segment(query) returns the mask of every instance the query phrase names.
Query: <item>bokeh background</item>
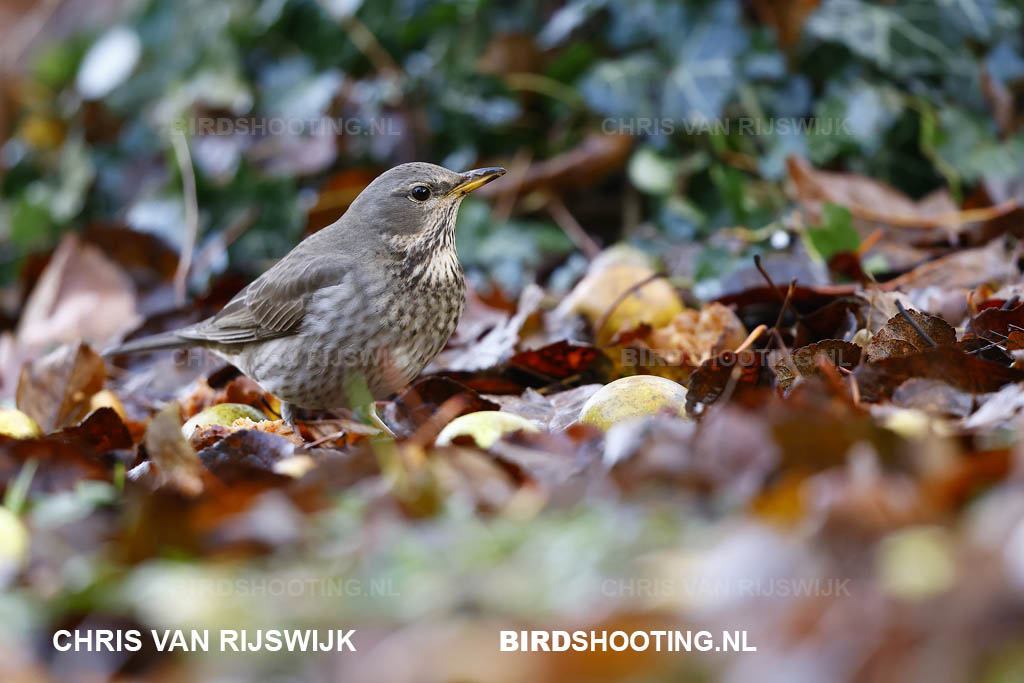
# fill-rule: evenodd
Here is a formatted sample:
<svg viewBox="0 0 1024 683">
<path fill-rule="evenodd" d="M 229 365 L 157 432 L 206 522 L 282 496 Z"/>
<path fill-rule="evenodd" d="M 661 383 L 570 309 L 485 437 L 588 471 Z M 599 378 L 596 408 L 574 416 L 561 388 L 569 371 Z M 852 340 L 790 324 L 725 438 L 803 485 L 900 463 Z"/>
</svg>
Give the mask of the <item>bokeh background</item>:
<svg viewBox="0 0 1024 683">
<path fill-rule="evenodd" d="M 755 255 L 816 251 L 794 232 L 791 158 L 890 184 L 916 201 L 942 189 L 958 208 L 985 207 L 1023 196 L 1024 170 L 1024 8 L 1012 0 L 665 0 L 478 1 L 474 0 L 7 0 L 0 9 L 0 370 L 4 398 L 11 396 L 21 362 L 65 341 L 121 335 L 144 323 L 166 326 L 188 301 L 214 307 L 308 233 L 332 222 L 375 174 L 397 163 L 426 159 L 457 170 L 502 164 L 510 175 L 463 203 L 457 245 L 475 295 L 492 306 L 508 308 L 532 282 L 556 297 L 570 290 L 598 249 L 622 240 L 658 257 L 677 285 L 699 301 L 727 292 Z M 4 565 L 9 589 L 0 598 L 0 679 L 21 681 L 139 673 L 159 679 L 374 680 L 902 680 L 1016 680 L 1024 670 L 1017 607 L 1002 593 L 986 593 L 987 564 L 956 592 L 958 603 L 928 603 L 903 620 L 901 604 L 948 590 L 973 541 L 952 542 L 944 530 L 924 526 L 892 538 L 873 559 L 810 545 L 743 517 L 715 516 L 746 489 L 742 480 L 710 503 L 667 495 L 621 499 L 585 478 L 541 517 L 537 500 L 473 483 L 474 494 L 456 489 L 441 515 L 417 525 L 382 510 L 374 490 L 353 491 L 313 518 L 273 495 L 236 516 L 230 499 L 195 510 L 188 529 L 169 523 L 182 510 L 162 498 L 129 504 L 154 526 L 126 527 L 111 539 L 102 524 L 119 492 L 97 481 L 36 502 L 32 512 L 34 558 L 29 578 Z M 359 625 L 368 649 L 357 657 L 266 656 L 56 655 L 48 642 L 53 628 L 330 627 Z M 761 650 L 756 656 L 497 655 L 495 630 L 511 628 L 750 628 Z M 85 305 L 26 323 L 26 305 L 48 263 L 71 258 L 59 291 L 96 293 Z M 138 299 L 119 299 L 122 275 L 70 253 L 82 244 L 102 250 L 131 278 Z M 972 518 L 974 541 L 1011 525 L 1020 502 Z M 902 251 L 892 248 L 863 263 L 872 274 L 899 271 Z M 480 520 L 481 489 L 507 506 L 500 520 Z M 779 280 L 824 281 L 819 268 L 780 273 Z M 839 211 L 821 217 L 843 239 L 851 216 Z M 814 580 L 814 599 L 790 599 L 800 579 Z M 1004 600 L 1007 617 L 977 615 Z M 213 551 L 204 543 L 217 519 Z"/>
<path fill-rule="evenodd" d="M 14 283 L 29 257 L 54 245 L 62 232 L 110 223 L 158 235 L 176 250 L 185 238 L 181 177 L 172 146 L 173 130 L 187 131 L 199 198 L 199 248 L 229 231 L 231 264 L 251 272 L 284 253 L 306 232 L 333 221 L 369 177 L 401 161 L 430 160 L 459 170 L 489 161 L 531 168 L 520 202 L 494 214 L 469 201 L 460 216 L 459 245 L 463 262 L 510 294 L 561 264 L 572 247 L 545 208 L 550 194 L 564 201 L 579 223 L 602 244 L 622 238 L 677 245 L 705 241 L 719 227 L 765 228 L 778 219 L 789 201 L 783 191 L 786 156 L 800 155 L 818 166 L 853 171 L 894 185 L 916 198 L 947 185 L 958 199 L 980 188 L 1003 199 L 1005 182 L 1020 175 L 1024 151 L 1018 107 L 1023 68 L 1020 6 L 1008 1 L 892 2 L 769 0 L 686 2 L 384 2 L 332 1 L 67 2 L 5 3 L 3 134 L 0 282 Z M 693 282 L 718 279 L 733 255 L 712 243 L 687 264 Z M 202 290 L 228 264 L 221 257 L 194 269 L 192 286 Z"/>
</svg>

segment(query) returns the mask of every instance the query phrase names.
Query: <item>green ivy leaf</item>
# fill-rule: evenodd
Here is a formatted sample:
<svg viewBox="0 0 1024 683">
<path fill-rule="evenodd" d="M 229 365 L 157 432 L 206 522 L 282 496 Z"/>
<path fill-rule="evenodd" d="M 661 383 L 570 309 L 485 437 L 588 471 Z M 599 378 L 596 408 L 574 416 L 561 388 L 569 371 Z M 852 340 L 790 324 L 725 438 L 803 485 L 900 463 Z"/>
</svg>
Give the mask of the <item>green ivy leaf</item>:
<svg viewBox="0 0 1024 683">
<path fill-rule="evenodd" d="M 836 253 L 854 251 L 860 246 L 859 236 L 853 226 L 851 213 L 844 207 L 831 204 L 826 204 L 823 209 L 823 226 L 811 226 L 808 231 L 808 237 L 813 247 L 827 263 Z"/>
</svg>

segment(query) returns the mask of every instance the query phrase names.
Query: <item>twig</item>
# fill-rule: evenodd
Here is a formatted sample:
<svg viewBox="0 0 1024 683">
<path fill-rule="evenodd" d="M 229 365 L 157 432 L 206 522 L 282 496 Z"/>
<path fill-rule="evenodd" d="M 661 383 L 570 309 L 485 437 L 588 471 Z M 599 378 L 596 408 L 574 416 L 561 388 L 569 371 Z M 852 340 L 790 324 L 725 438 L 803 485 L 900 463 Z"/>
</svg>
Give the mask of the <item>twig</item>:
<svg viewBox="0 0 1024 683">
<path fill-rule="evenodd" d="M 773 329 L 778 330 L 790 306 L 795 289 L 795 287 L 798 279 L 794 278 L 791 281 L 778 316 L 773 328 Z"/>
<path fill-rule="evenodd" d="M 570 108 L 577 109 L 582 105 L 583 101 L 577 90 L 545 75 L 527 72 L 514 72 L 503 75 L 507 85 L 514 90 L 529 91 L 549 97 L 564 104 Z"/>
<path fill-rule="evenodd" d="M 360 52 L 373 64 L 375 69 L 379 71 L 391 71 L 402 76 L 403 74 L 398 64 L 369 28 L 356 16 L 352 15 L 344 19 L 341 24 L 348 37 Z"/>
<path fill-rule="evenodd" d="M 909 314 L 902 304 L 897 298 L 896 302 L 896 306 L 900 314 L 924 340 L 932 347 L 937 347 L 937 344 L 920 326 Z"/>
<path fill-rule="evenodd" d="M 201 248 L 195 256 L 191 269 L 199 273 L 203 273 L 226 251 L 229 246 L 246 232 L 255 222 L 260 213 L 254 208 L 248 207 L 230 223 L 213 239 L 209 241 Z"/>
<path fill-rule="evenodd" d="M 760 254 L 755 254 L 753 257 L 754 263 L 756 268 L 765 280 L 769 286 L 776 294 L 780 301 L 785 301 L 785 297 L 767 272 L 762 263 Z"/>
<path fill-rule="evenodd" d="M 756 327 L 738 347 L 732 351 L 733 353 L 738 354 L 746 350 L 768 329 L 766 325 L 761 324 Z"/>
<path fill-rule="evenodd" d="M 863 206 L 847 205 L 848 209 L 853 216 L 862 219 L 885 224 L 893 227 L 930 229 L 943 228 L 952 228 L 957 229 L 966 224 L 987 221 L 1004 215 L 1018 208 L 1019 204 L 1015 199 L 1010 199 L 996 205 L 985 207 L 943 213 L 930 216 L 902 215 L 892 215 Z"/>
<path fill-rule="evenodd" d="M 792 372 L 795 382 L 803 377 L 797 367 L 794 359 L 790 350 L 782 338 L 781 334 L 777 328 L 771 328 L 771 332 L 783 354 L 783 359 L 788 369 Z"/>
<path fill-rule="evenodd" d="M 492 214 L 495 223 L 504 223 L 508 221 L 515 206 L 519 188 L 526 176 L 532 160 L 532 153 L 525 148 L 518 151 L 510 163 L 508 176 L 506 184 L 513 189 L 498 195 Z"/>
<path fill-rule="evenodd" d="M 443 402 L 424 422 L 417 426 L 415 430 L 409 437 L 409 442 L 423 446 L 427 446 L 435 440 L 445 426 L 464 411 L 469 403 L 464 394 L 456 394 Z"/>
<path fill-rule="evenodd" d="M 881 228 L 877 228 L 863 240 L 856 250 L 857 255 L 861 257 L 879 242 L 883 235 L 883 231 Z"/>
<path fill-rule="evenodd" d="M 198 214 L 197 195 L 194 170 L 187 141 L 182 130 L 172 130 L 171 140 L 182 181 L 184 200 L 185 233 L 173 282 L 176 304 L 182 307 L 185 302 L 188 276 L 191 268 L 194 247 L 198 231 Z"/>
<path fill-rule="evenodd" d="M 788 292 L 784 295 L 775 283 L 764 267 L 759 254 L 755 254 L 753 258 L 755 266 L 758 271 L 783 304 L 783 308 L 780 312 L 779 317 L 773 329 L 777 329 L 789 307 L 797 282 L 796 278 L 792 279 Z M 793 308 L 793 314 L 798 324 L 802 324 L 811 332 L 816 335 L 822 336 L 815 328 L 806 322 L 803 315 L 797 310 Z"/>
<path fill-rule="evenodd" d="M 992 348 L 998 348 L 1006 354 L 1009 350 L 1001 346 L 1002 341 L 992 341 L 985 346 L 973 350 L 968 352 L 968 354 L 979 354 Z"/>
<path fill-rule="evenodd" d="M 575 219 L 560 198 L 556 196 L 551 196 L 548 201 L 546 207 L 554 220 L 570 239 L 584 254 L 588 260 L 592 260 L 600 254 L 600 248 L 597 244 Z"/>
<path fill-rule="evenodd" d="M 597 338 L 610 317 L 623 301 L 643 287 L 657 279 L 664 277 L 663 273 L 655 273 L 647 277 L 632 285 L 621 293 L 619 295 L 597 321 L 594 327 L 594 336 Z"/>
</svg>

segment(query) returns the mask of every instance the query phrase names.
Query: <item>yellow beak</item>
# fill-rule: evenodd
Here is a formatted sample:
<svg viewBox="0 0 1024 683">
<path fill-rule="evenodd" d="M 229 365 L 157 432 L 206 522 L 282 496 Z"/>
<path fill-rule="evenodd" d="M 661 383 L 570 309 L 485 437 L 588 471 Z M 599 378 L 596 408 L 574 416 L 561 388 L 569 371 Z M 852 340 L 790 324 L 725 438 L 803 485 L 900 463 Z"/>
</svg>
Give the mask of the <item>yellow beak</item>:
<svg viewBox="0 0 1024 683">
<path fill-rule="evenodd" d="M 505 174 L 506 169 L 498 167 L 489 167 L 468 171 L 461 174 L 464 180 L 454 187 L 449 194 L 454 194 L 465 195 Z"/>
</svg>

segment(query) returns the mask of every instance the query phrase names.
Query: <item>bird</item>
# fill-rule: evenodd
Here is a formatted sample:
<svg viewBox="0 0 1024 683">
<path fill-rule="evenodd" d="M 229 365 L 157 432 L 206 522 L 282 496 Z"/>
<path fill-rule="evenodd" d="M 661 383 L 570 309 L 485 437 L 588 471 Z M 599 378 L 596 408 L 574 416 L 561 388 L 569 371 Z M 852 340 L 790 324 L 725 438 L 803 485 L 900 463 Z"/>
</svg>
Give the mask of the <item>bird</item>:
<svg viewBox="0 0 1024 683">
<path fill-rule="evenodd" d="M 488 167 L 458 173 L 432 163 L 415 162 L 398 165 L 375 178 L 354 200 L 339 220 L 305 238 L 291 251 L 242 290 L 213 316 L 183 328 L 128 341 L 104 351 L 105 357 L 197 346 L 208 349 L 233 365 L 281 401 L 280 417 L 294 428 L 297 408 L 367 410 L 370 423 L 383 427 L 373 410 L 374 403 L 409 384 L 445 346 L 465 309 L 465 279 L 455 246 L 455 223 L 460 203 L 470 192 L 506 174 L 504 168 Z"/>
</svg>

